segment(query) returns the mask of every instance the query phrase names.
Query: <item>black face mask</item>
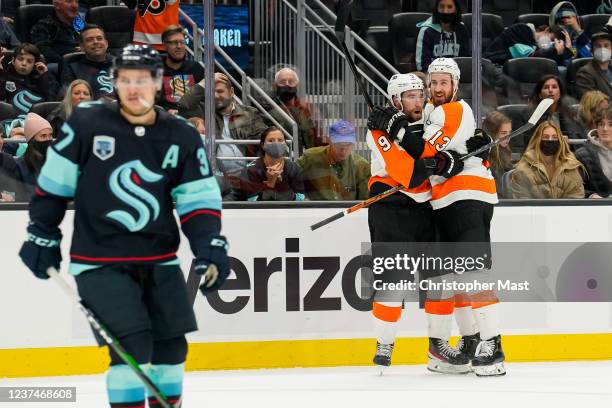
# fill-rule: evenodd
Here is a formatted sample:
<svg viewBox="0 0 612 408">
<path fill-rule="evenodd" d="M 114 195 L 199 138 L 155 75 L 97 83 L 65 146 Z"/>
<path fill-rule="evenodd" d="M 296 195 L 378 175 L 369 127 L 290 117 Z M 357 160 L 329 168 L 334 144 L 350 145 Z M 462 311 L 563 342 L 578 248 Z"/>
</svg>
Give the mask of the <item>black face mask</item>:
<svg viewBox="0 0 612 408">
<path fill-rule="evenodd" d="M 30 143 L 31 147 L 37 151 L 44 157 L 46 157 L 46 153 L 48 148 L 52 143 L 52 140 L 40 141 L 35 141 L 35 140 Z"/>
<path fill-rule="evenodd" d="M 560 147 L 560 142 L 557 140 L 542 140 L 540 143 L 540 149 L 544 155 L 548 156 L 552 156 L 556 154 L 558 151 Z"/>
<path fill-rule="evenodd" d="M 442 13 L 436 12 L 435 14 L 438 21 L 442 23 L 451 23 L 455 22 L 457 17 L 457 13 Z"/>
<path fill-rule="evenodd" d="M 285 86 L 281 86 L 283 87 L 277 87 L 277 88 L 276 92 L 278 97 L 285 103 L 289 101 L 297 96 L 297 87 Z"/>
</svg>

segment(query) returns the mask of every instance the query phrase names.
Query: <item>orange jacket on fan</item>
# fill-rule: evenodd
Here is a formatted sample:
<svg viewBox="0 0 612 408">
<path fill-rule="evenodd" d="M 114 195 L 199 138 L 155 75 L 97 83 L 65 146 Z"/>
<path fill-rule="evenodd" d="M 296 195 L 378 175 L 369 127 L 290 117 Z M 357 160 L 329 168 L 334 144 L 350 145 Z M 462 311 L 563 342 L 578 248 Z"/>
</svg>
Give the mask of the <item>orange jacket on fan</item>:
<svg viewBox="0 0 612 408">
<path fill-rule="evenodd" d="M 373 130 L 367 132 L 366 141 L 372 152 L 371 159 L 371 177 L 368 183 L 369 189 L 376 182 L 381 182 L 386 184 L 392 188 L 400 184 L 407 186 L 410 184 L 414 166 L 414 159 L 403 149 L 394 142 L 390 142 L 386 132 L 378 130 Z M 430 184 L 427 180 L 419 186 L 414 188 L 405 188 L 400 191 L 407 195 L 417 202 L 427 202 L 431 197 Z"/>
<path fill-rule="evenodd" d="M 138 0 L 135 19 L 133 42 L 137 44 L 147 44 L 152 45 L 158 50 L 163 50 L 161 35 L 166 28 L 171 25 L 179 25 L 179 0 Z"/>
<path fill-rule="evenodd" d="M 473 136 L 475 129 L 475 124 L 471 108 L 465 101 L 461 100 L 434 107 L 430 102 L 426 106 L 423 113 L 425 126 L 423 137 L 425 141 L 425 146 L 421 157 L 426 158 L 433 157 L 436 153 L 448 149 L 463 155 L 467 153 L 466 141 Z M 458 174 L 448 179 L 440 176 L 431 176 L 431 204 L 434 209 L 439 209 L 461 200 L 476 200 L 496 204 L 498 201 L 494 179 L 489 169 L 483 165 L 482 159 L 474 157 L 464 160 L 464 169 Z"/>
</svg>

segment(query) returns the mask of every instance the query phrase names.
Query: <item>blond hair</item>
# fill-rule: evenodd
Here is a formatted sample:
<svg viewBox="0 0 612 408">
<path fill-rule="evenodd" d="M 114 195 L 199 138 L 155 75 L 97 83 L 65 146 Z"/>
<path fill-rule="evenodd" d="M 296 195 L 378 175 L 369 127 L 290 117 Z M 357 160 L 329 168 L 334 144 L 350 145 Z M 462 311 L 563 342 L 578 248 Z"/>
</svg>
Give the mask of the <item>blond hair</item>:
<svg viewBox="0 0 612 408">
<path fill-rule="evenodd" d="M 536 129 L 527 146 L 525 153 L 533 150 L 536 162 L 542 162 L 542 157 L 543 155 L 540 148 L 540 144 L 544 130 L 549 127 L 554 129 L 557 135 L 560 145 L 560 147 L 555 157 L 555 164 L 557 167 L 560 162 L 573 162 L 578 163 L 580 167 L 584 169 L 580 161 L 578 161 L 570 149 L 569 145 L 558 126 L 552 122 L 543 121 Z M 517 165 L 523 162 L 528 165 L 530 164 L 527 162 L 524 154 Z"/>
<path fill-rule="evenodd" d="M 604 101 L 609 101 L 609 97 L 601 91 L 597 90 L 590 90 L 583 95 L 580 101 L 580 104 L 578 112 L 580 118 L 583 122 L 591 127 L 594 125 L 594 118 L 600 104 Z"/>
</svg>

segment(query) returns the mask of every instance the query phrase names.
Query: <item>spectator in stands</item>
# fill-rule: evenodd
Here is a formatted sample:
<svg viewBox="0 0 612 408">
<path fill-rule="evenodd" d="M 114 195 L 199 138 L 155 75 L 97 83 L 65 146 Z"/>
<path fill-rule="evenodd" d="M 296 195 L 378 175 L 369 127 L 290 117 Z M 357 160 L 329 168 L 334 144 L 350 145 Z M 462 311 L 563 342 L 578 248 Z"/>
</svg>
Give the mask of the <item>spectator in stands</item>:
<svg viewBox="0 0 612 408">
<path fill-rule="evenodd" d="M 178 110 L 178 102 L 183 95 L 196 84 L 203 80 L 204 76 L 204 68 L 197 62 L 186 59 L 186 52 L 184 28 L 177 26 L 170 26 L 162 33 L 162 41 L 167 54 L 164 58 L 164 70 L 163 85 L 158 105 L 168 110 Z"/>
<path fill-rule="evenodd" d="M 584 182 L 585 196 L 589 198 L 609 198 L 612 191 L 612 108 L 608 108 L 597 112 L 595 119 L 596 128 L 588 134 L 589 142 L 575 151 L 577 159 L 582 163 L 586 170 L 583 176 Z"/>
<path fill-rule="evenodd" d="M 590 42 L 586 32 L 582 28 L 578 20 L 578 14 L 574 5 L 568 1 L 563 1 L 556 4 L 551 11 L 549 18 L 549 27 L 560 26 L 567 30 L 572 42 L 572 48 L 574 49 L 575 57 L 578 58 L 592 57 Z"/>
<path fill-rule="evenodd" d="M 25 120 L 24 133 L 28 144 L 24 156 L 15 159 L 10 154 L 4 153 L 0 153 L 0 182 L 8 184 L 0 186 L 0 190 L 9 191 L 15 193 L 15 201 L 20 202 L 29 202 L 30 198 L 33 194 L 37 176 L 45 160 L 47 149 L 52 144 L 52 132 L 51 125 L 45 119 L 34 113 L 28 113 Z M 3 200 L 8 198 L 3 195 Z"/>
<path fill-rule="evenodd" d="M 262 132 L 260 143 L 260 158 L 248 164 L 241 174 L 240 179 L 240 186 L 235 195 L 235 200 L 262 201 L 301 201 L 305 199 L 301 167 L 284 156 L 288 153 L 287 138 L 280 128 L 273 126 Z"/>
<path fill-rule="evenodd" d="M 11 49 L 15 47 L 21 43 L 16 36 L 11 25 L 3 18 L 0 19 L 0 46 L 4 48 Z"/>
<path fill-rule="evenodd" d="M 300 152 L 309 148 L 326 144 L 318 138 L 316 126 L 312 118 L 312 110 L 310 105 L 300 99 L 297 94 L 300 82 L 299 78 L 296 72 L 289 68 L 283 68 L 276 72 L 272 87 L 275 95 L 273 99 L 283 110 L 288 115 L 297 123 Z M 269 113 L 279 122 L 284 129 L 291 133 L 292 126 L 280 113 L 272 109 Z"/>
<path fill-rule="evenodd" d="M 578 110 L 578 116 L 577 121 L 586 140 L 587 134 L 590 130 L 595 128 L 595 124 L 594 119 L 597 112 L 608 108 L 609 104 L 609 97 L 600 91 L 596 90 L 592 90 L 587 92 L 582 96 Z"/>
<path fill-rule="evenodd" d="M 58 134 L 65 121 L 68 119 L 74 109 L 80 102 L 93 100 L 92 99 L 93 92 L 89 82 L 82 79 L 77 79 L 69 84 L 63 99 L 59 106 L 49 113 L 47 120 L 51 123 L 54 134 Z"/>
<path fill-rule="evenodd" d="M 79 32 L 83 27 L 84 24 L 78 13 L 78 0 L 53 0 L 55 13 L 35 23 L 30 32 L 32 41 L 40 50 L 44 56 L 47 64 L 54 63 L 60 63 L 63 55 L 74 52 L 79 51 Z"/>
<path fill-rule="evenodd" d="M 356 141 L 355 129 L 348 121 L 342 120 L 332 124 L 329 131 L 331 145 L 307 149 L 297 161 L 298 165 L 302 168 L 305 188 L 307 197 L 311 200 L 365 200 L 368 196 L 368 182 L 370 175 L 370 165 L 364 158 L 352 152 Z"/>
<path fill-rule="evenodd" d="M 510 144 L 510 140 L 505 140 L 506 136 L 512 132 L 512 120 L 499 111 L 491 111 L 486 117 L 482 125 L 483 130 L 495 140 L 502 139 L 500 143 L 492 149 L 489 157 L 490 169 L 495 179 L 498 193 L 503 192 L 502 183 L 502 176 L 513 168 L 512 159 L 512 153 Z M 502 197 L 505 198 L 512 198 L 510 197 Z"/>
<path fill-rule="evenodd" d="M 591 46 L 593 53 L 593 60 L 580 68 L 576 75 L 576 91 L 579 97 L 589 90 L 599 90 L 605 93 L 608 97 L 612 97 L 612 69 L 610 63 L 612 52 L 612 35 L 607 32 L 599 32 L 592 35 L 591 40 Z"/>
<path fill-rule="evenodd" d="M 152 45 L 157 51 L 164 51 L 162 40 L 162 34 L 167 27 L 179 25 L 179 0 L 165 0 L 160 1 L 144 0 L 125 0 L 122 2 L 132 9 L 136 9 L 133 41 L 137 44 L 145 44 Z"/>
<path fill-rule="evenodd" d="M 61 84 L 64 92 L 69 85 L 76 79 L 82 79 L 88 82 L 93 92 L 93 99 L 97 99 L 103 96 L 114 93 L 113 85 L 110 76 L 110 70 L 112 63 L 112 58 L 108 51 L 108 42 L 104 30 L 99 26 L 91 24 L 87 24 L 80 33 L 80 46 L 84 54 L 74 61 L 67 64 L 63 65 L 61 72 Z"/>
<path fill-rule="evenodd" d="M 579 139 L 583 138 L 581 129 L 575 120 L 575 116 L 572 112 L 571 107 L 576 101 L 567 95 L 565 85 L 559 77 L 554 75 L 545 75 L 536 84 L 529 100 L 529 110 L 532 112 L 542 99 L 547 98 L 553 99 L 554 103 L 543 116 L 543 119 L 551 122 L 561 129 L 562 133 L 570 139 Z M 530 136 L 528 135 L 525 144 L 526 146 Z"/>
<path fill-rule="evenodd" d="M 420 29 L 417 39 L 416 46 L 416 66 L 419 71 L 426 72 L 431 62 L 438 57 L 460 57 L 471 56 L 471 47 L 470 34 L 462 22 L 462 11 L 460 2 L 457 0 L 436 0 L 434 8 L 432 12 L 432 16 L 423 22 L 416 24 Z"/>
<path fill-rule="evenodd" d="M 229 78 L 221 73 L 215 73 L 215 137 L 219 140 L 259 140 L 261 134 L 267 127 L 258 111 L 254 108 L 242 105 L 234 100 L 234 89 Z M 186 118 L 198 117 L 204 118 L 204 86 L 203 81 L 190 89 L 179 101 L 179 114 Z M 258 148 L 254 145 L 239 145 L 218 143 L 216 150 L 217 156 L 232 157 L 257 156 Z M 223 163 L 224 171 L 237 176 L 247 164 L 246 160 L 225 160 Z"/>
<path fill-rule="evenodd" d="M 56 94 L 57 84 L 53 76 L 48 72 L 48 68 L 41 60 L 41 55 L 39 49 L 34 45 L 27 43 L 23 43 L 14 50 L 14 57 L 9 63 L 6 69 L 2 69 L 2 65 L 0 65 L 0 100 L 5 101 L 12 104 L 20 114 L 24 114 L 28 112 L 33 104 L 39 102 L 53 100 Z"/>
<path fill-rule="evenodd" d="M 521 159 L 512 174 L 512 190 L 514 198 L 584 198 L 584 190 L 581 173 L 584 168 L 571 152 L 568 144 L 557 125 L 552 122 L 544 121 L 536 129 Z"/>
</svg>

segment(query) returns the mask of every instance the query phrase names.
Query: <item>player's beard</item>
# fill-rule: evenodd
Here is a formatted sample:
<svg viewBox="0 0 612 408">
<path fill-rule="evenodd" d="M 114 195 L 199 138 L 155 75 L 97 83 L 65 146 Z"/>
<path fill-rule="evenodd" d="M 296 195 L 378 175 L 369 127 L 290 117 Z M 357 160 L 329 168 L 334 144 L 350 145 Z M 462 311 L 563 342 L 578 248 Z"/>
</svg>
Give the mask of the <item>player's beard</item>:
<svg viewBox="0 0 612 408">
<path fill-rule="evenodd" d="M 450 92 L 440 97 L 438 97 L 432 93 L 431 99 L 434 106 L 439 106 L 443 104 L 452 102 L 453 98 L 453 91 Z"/>
</svg>

